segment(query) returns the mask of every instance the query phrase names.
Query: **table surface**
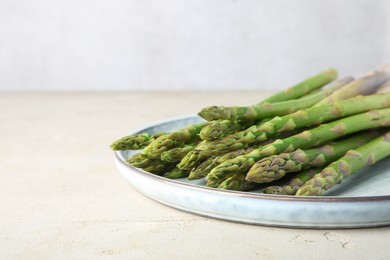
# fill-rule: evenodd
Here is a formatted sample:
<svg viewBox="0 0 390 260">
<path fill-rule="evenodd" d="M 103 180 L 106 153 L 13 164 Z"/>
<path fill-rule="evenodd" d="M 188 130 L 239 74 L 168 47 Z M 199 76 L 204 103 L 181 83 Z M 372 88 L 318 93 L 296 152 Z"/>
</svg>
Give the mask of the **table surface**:
<svg viewBox="0 0 390 260">
<path fill-rule="evenodd" d="M 242 224 L 212 219 L 180 211 L 163 205 L 144 196 L 127 183 L 119 174 L 114 165 L 112 152 L 108 147 L 111 142 L 135 128 L 168 118 L 197 112 L 204 106 L 216 104 L 231 105 L 246 105 L 254 103 L 268 94 L 257 92 L 186 92 L 48 93 L 2 92 L 0 96 L 0 130 L 1 142 L 0 157 L 2 162 L 0 166 L 0 259 L 52 259 L 59 258 L 86 259 L 109 258 L 142 259 L 226 259 L 265 259 L 303 258 L 330 259 L 336 256 L 345 259 L 367 258 L 376 259 L 389 259 L 390 227 L 346 230 L 317 230 L 268 227 Z"/>
</svg>

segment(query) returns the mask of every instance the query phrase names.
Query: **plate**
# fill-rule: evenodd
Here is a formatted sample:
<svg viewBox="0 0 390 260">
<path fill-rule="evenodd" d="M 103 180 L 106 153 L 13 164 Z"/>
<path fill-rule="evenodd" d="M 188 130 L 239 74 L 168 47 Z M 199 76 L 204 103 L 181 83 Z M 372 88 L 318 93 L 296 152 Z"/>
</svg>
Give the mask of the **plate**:
<svg viewBox="0 0 390 260">
<path fill-rule="evenodd" d="M 356 173 L 334 187 L 321 197 L 304 197 L 262 194 L 261 189 L 248 192 L 222 190 L 206 187 L 204 179 L 196 180 L 179 179 L 172 180 L 143 171 L 126 163 L 126 159 L 140 151 L 115 151 L 115 158 L 116 165 L 123 177 L 139 191 L 149 197 L 166 205 L 189 212 L 220 219 L 239 222 L 271 226 L 305 228 L 356 228 L 386 226 L 390 224 L 390 159 L 385 159 L 370 167 Z M 200 122 L 203 120 L 195 115 L 190 115 L 161 122 L 132 131 L 129 135 L 145 132 L 151 133 L 166 132 L 181 128 L 189 124 Z"/>
</svg>

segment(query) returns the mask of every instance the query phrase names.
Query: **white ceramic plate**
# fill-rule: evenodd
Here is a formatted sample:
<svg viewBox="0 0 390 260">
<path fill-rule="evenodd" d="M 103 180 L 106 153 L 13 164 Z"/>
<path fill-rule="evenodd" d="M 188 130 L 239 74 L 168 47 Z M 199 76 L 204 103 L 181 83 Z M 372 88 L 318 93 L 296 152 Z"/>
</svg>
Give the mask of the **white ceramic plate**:
<svg viewBox="0 0 390 260">
<path fill-rule="evenodd" d="M 386 159 L 349 177 L 340 184 L 330 190 L 322 197 L 300 197 L 262 194 L 260 190 L 249 192 L 228 191 L 205 187 L 204 179 L 191 181 L 184 179 L 171 180 L 145 172 L 126 163 L 126 159 L 140 151 L 120 151 L 115 153 L 115 159 L 117 167 L 126 180 L 141 192 L 152 199 L 181 210 L 215 218 L 254 224 L 288 227 L 327 228 L 349 228 L 372 227 L 390 225 L 390 159 Z M 153 133 L 166 132 L 183 127 L 191 123 L 200 122 L 200 118 L 196 116 L 187 116 L 157 123 L 134 131 L 128 134 L 135 134 L 143 132 Z"/>
</svg>

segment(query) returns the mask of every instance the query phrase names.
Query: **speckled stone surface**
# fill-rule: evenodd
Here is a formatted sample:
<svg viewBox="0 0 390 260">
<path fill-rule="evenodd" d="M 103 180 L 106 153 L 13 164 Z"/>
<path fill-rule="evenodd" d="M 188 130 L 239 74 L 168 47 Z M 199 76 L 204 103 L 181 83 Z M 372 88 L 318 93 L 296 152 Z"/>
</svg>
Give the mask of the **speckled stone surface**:
<svg viewBox="0 0 390 260">
<path fill-rule="evenodd" d="M 254 103 L 266 95 L 254 92 L 231 92 L 222 94 L 215 92 L 182 93 L 184 92 L 82 93 L 0 93 L 0 156 L 1 160 L 0 169 L 0 259 L 51 259 L 55 258 L 90 259 L 108 258 L 121 259 L 148 259 L 152 258 L 167 259 L 233 259 L 269 259 L 304 258 L 331 259 L 336 256 L 343 259 L 369 258 L 374 259 L 387 259 L 390 252 L 386 242 L 390 240 L 390 228 L 381 228 L 342 230 L 318 230 L 277 228 L 240 224 L 212 219 L 180 211 L 163 205 L 144 196 L 126 182 L 115 167 L 112 154 L 108 147 L 111 141 L 132 129 L 171 117 L 197 112 L 201 107 L 212 104 L 243 105 Z"/>
</svg>

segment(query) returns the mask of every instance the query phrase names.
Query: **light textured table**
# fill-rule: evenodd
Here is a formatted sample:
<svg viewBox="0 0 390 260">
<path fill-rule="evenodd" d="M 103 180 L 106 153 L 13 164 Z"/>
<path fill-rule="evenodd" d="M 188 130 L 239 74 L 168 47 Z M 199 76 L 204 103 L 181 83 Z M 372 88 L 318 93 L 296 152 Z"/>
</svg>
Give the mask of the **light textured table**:
<svg viewBox="0 0 390 260">
<path fill-rule="evenodd" d="M 147 259 L 239 259 L 332 259 L 336 256 L 341 259 L 390 259 L 390 228 L 381 228 L 346 230 L 317 230 L 276 228 L 241 224 L 217 220 L 187 213 L 162 205 L 146 197 L 125 182 L 114 167 L 113 154 L 108 148 L 110 143 L 130 130 L 163 119 L 196 112 L 204 106 L 213 104 L 244 105 L 254 103 L 266 95 L 254 92 L 231 92 L 222 94 L 215 92 L 184 92 L 79 93 L 0 93 L 0 159 L 0 259 L 95 259 L 104 258 Z"/>
</svg>

